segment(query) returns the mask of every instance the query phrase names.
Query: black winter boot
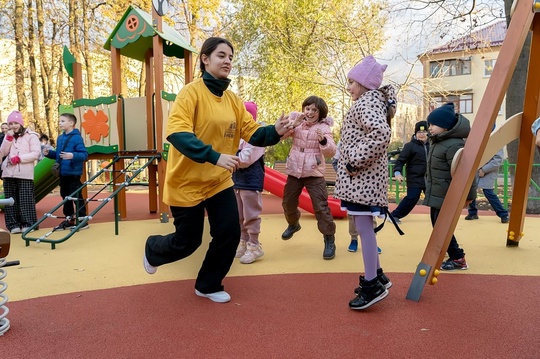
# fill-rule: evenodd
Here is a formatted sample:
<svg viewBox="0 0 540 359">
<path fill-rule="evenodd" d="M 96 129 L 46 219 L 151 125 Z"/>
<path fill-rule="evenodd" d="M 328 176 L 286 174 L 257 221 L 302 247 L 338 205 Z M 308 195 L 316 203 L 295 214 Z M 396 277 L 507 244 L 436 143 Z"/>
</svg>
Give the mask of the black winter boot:
<svg viewBox="0 0 540 359">
<path fill-rule="evenodd" d="M 379 268 L 377 271 L 377 278 L 382 285 L 387 289 L 391 288 L 393 284 L 390 280 L 384 273 L 382 268 Z"/>
<path fill-rule="evenodd" d="M 333 259 L 335 256 L 335 252 L 336 248 L 335 243 L 335 236 L 333 235 L 324 235 L 324 245 L 325 243 L 323 254 L 323 259 L 328 260 Z"/>
<path fill-rule="evenodd" d="M 359 294 L 349 302 L 349 308 L 356 310 L 360 310 L 365 309 L 383 299 L 388 295 L 387 289 L 379 282 L 378 278 L 375 278 L 370 281 L 366 281 L 362 276 L 360 279 L 360 286 L 361 288 Z"/>
<path fill-rule="evenodd" d="M 377 278 L 382 285 L 387 289 L 391 288 L 393 284 L 390 280 L 384 273 L 382 268 L 378 268 L 380 269 L 377 269 Z M 360 293 L 361 286 L 360 286 L 356 288 L 355 287 L 354 293 L 358 295 L 358 293 Z M 360 283 L 364 277 L 365 276 L 360 276 Z"/>
<path fill-rule="evenodd" d="M 292 238 L 293 234 L 301 229 L 301 227 L 299 223 L 297 223 L 293 225 L 289 225 L 286 230 L 282 233 L 282 239 L 285 240 Z"/>
</svg>

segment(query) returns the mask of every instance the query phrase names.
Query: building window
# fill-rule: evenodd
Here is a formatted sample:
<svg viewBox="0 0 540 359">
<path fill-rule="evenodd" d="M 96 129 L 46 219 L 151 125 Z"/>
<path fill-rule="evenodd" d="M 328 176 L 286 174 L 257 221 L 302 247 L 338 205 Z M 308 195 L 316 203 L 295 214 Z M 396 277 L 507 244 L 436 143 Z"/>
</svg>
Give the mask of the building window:
<svg viewBox="0 0 540 359">
<path fill-rule="evenodd" d="M 473 94 L 464 94 L 459 96 L 454 95 L 442 96 L 437 96 L 433 97 L 432 102 L 430 106 L 430 111 L 443 105 L 449 102 L 454 103 L 454 107 L 456 112 L 464 114 L 468 114 L 473 112 Z"/>
<path fill-rule="evenodd" d="M 473 101 L 472 94 L 464 94 L 460 96 L 459 97 L 459 112 L 463 114 L 468 114 L 473 112 Z"/>
<path fill-rule="evenodd" d="M 490 59 L 492 60 L 484 60 L 484 77 L 490 77 L 493 71 L 496 61 L 495 59 Z"/>
<path fill-rule="evenodd" d="M 441 65 L 440 63 L 436 62 L 430 62 L 430 77 L 433 78 L 440 77 Z"/>
<path fill-rule="evenodd" d="M 452 76 L 467 75 L 471 74 L 471 62 L 470 58 L 465 58 L 463 59 L 455 59 L 445 60 L 441 62 L 434 61 L 430 62 L 430 77 L 447 77 Z"/>
</svg>

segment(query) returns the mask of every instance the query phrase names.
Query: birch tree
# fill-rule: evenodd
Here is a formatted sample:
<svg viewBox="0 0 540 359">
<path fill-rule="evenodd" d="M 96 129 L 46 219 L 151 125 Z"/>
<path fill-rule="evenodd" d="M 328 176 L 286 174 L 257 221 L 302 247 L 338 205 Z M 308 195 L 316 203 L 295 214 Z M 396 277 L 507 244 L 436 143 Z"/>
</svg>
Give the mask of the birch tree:
<svg viewBox="0 0 540 359">
<path fill-rule="evenodd" d="M 22 0 L 15 0 L 14 7 L 14 12 L 15 16 L 13 20 L 15 39 L 16 58 L 15 63 L 15 78 L 16 90 L 18 105 L 18 109 L 23 115 L 25 117 L 27 110 L 27 104 L 25 90 L 25 56 L 24 51 L 25 47 L 23 42 L 24 36 L 23 13 L 24 15 L 24 4 Z"/>
</svg>

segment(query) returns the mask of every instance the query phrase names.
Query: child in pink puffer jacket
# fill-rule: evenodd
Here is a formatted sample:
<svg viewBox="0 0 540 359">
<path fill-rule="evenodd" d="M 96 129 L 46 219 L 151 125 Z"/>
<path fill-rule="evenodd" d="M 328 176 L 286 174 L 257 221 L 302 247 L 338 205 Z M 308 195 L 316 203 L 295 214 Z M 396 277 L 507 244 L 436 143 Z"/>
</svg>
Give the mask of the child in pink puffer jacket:
<svg viewBox="0 0 540 359">
<path fill-rule="evenodd" d="M 315 213 L 319 231 L 323 234 L 324 244 L 323 259 L 331 259 L 335 257 L 335 224 L 328 203 L 328 194 L 324 176 L 326 164 L 324 159 L 334 157 L 336 147 L 330 127 L 333 123 L 332 118 L 328 117 L 328 106 L 322 98 L 315 96 L 309 96 L 302 104 L 302 113 L 293 113 L 288 116 L 295 129 L 285 136 L 293 137 L 292 146 L 286 162 L 286 171 L 288 175 L 284 191 L 282 204 L 288 225 L 287 229 L 282 233 L 282 239 L 287 240 L 292 238 L 293 234 L 301 229 L 299 222 L 300 213 L 298 209 L 299 197 L 304 187 L 309 193 Z"/>
<path fill-rule="evenodd" d="M 5 198 L 13 198 L 16 203 L 12 206 L 5 206 L 5 224 L 8 231 L 12 234 L 19 234 L 28 230 L 37 220 L 34 195 L 34 166 L 39 157 L 41 152 L 41 148 L 38 134 L 30 129 L 24 127 L 24 123 L 22 115 L 19 111 L 13 111 L 8 117 L 9 130 L 6 134 L 4 139 L 0 147 L 0 158 L 5 157 L 1 167 L 3 171 L 2 176 L 4 183 L 4 192 Z"/>
</svg>

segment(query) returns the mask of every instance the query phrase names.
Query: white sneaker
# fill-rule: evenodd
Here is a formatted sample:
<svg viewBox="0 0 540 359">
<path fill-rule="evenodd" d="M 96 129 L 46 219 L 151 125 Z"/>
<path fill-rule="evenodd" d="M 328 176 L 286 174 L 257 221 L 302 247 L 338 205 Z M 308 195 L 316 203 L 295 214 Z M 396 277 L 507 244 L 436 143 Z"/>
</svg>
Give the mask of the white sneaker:
<svg viewBox="0 0 540 359">
<path fill-rule="evenodd" d="M 247 249 L 244 255 L 240 258 L 240 262 L 243 264 L 248 264 L 252 263 L 263 256 L 264 255 L 264 251 L 262 249 L 260 245 L 261 244 L 257 245 L 251 243 L 247 243 Z"/>
<path fill-rule="evenodd" d="M 17 227 L 15 228 L 14 228 L 10 230 L 10 234 L 17 234 L 22 233 L 21 228 Z"/>
<path fill-rule="evenodd" d="M 143 264 L 145 271 L 149 274 L 155 274 L 157 271 L 157 267 L 155 267 L 149 264 L 148 259 L 147 261 L 146 255 L 143 255 Z"/>
<path fill-rule="evenodd" d="M 23 227 L 21 230 L 23 233 L 30 229 L 30 227 Z M 34 232 L 35 230 L 36 229 L 31 229 L 28 233 Z"/>
<path fill-rule="evenodd" d="M 240 258 L 245 254 L 246 250 L 246 240 L 243 240 L 241 239 L 236 251 L 235 258 Z"/>
<path fill-rule="evenodd" d="M 230 301 L 231 299 L 230 295 L 228 293 L 224 291 L 220 291 L 206 294 L 199 291 L 195 289 L 195 293 L 197 296 L 207 298 L 214 302 L 221 303 L 225 303 Z"/>
</svg>

